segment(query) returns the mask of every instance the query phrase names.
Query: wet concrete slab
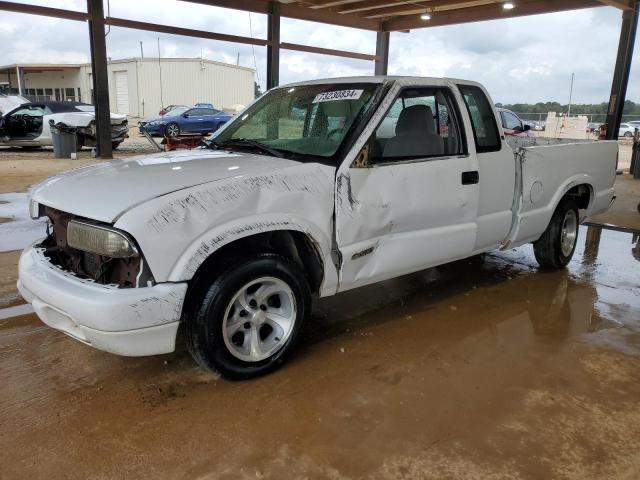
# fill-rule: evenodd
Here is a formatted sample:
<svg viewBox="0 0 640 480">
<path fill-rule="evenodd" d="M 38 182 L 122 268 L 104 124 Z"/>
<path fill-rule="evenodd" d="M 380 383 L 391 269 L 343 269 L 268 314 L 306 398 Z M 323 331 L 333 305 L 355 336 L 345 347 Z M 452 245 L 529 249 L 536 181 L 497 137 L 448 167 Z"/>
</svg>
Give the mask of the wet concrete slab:
<svg viewBox="0 0 640 480">
<path fill-rule="evenodd" d="M 586 247 L 587 228 L 582 228 L 579 248 L 567 271 L 542 273 L 537 267 L 530 246 L 455 263 L 318 301 L 297 352 L 283 369 L 263 379 L 237 383 L 217 379 L 198 369 L 183 348 L 171 355 L 137 359 L 117 357 L 91 349 L 42 325 L 32 314 L 0 320 L 0 461 L 2 478 L 158 478 L 185 479 L 290 478 L 455 479 L 564 478 L 639 478 L 640 467 L 640 238 L 630 233 L 591 229 Z"/>
</svg>

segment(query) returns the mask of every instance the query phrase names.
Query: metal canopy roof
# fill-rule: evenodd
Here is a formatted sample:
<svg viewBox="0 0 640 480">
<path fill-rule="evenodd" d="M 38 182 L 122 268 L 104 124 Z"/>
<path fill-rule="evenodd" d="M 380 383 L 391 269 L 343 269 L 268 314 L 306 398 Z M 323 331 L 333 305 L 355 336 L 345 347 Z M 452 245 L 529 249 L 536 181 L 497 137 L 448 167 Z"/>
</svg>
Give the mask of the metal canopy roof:
<svg viewBox="0 0 640 480">
<path fill-rule="evenodd" d="M 103 0 L 87 0 L 87 12 L 20 3 L 15 1 L 0 0 L 0 11 L 8 11 L 88 22 L 96 109 L 97 143 L 99 156 L 111 158 L 108 81 L 105 30 L 105 25 L 214 40 L 263 46 L 267 47 L 267 89 L 279 84 L 279 51 L 283 49 L 346 57 L 373 61 L 376 75 L 386 75 L 389 56 L 389 44 L 390 32 L 517 17 L 604 6 L 612 6 L 622 10 L 622 23 L 607 120 L 609 127 L 607 135 L 613 138 L 620 123 L 628 81 L 638 19 L 640 15 L 640 0 L 376 0 L 184 0 L 180 1 L 263 14 L 267 15 L 267 38 L 248 37 L 109 16 L 104 15 Z M 368 30 L 377 32 L 375 44 L 376 54 L 343 51 L 331 48 L 280 42 L 281 17 L 303 20 Z M 24 70 L 18 69 L 19 85 L 24 84 Z"/>
<path fill-rule="evenodd" d="M 516 0 L 512 2 L 514 9 L 504 9 L 505 0 L 185 0 L 197 3 L 267 14 L 272 11 L 272 4 L 278 3 L 281 17 L 285 17 L 376 31 L 403 31 L 414 29 L 500 19 L 609 5 L 621 9 L 633 9 L 630 0 Z M 420 17 L 428 12 L 431 17 L 428 21 Z"/>
</svg>

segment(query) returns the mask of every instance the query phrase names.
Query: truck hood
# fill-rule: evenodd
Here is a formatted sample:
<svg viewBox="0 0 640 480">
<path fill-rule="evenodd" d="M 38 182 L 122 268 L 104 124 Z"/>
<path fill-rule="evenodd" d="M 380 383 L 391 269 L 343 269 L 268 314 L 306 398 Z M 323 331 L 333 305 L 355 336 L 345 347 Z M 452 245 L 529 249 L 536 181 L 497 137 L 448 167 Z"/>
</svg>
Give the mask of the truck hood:
<svg viewBox="0 0 640 480">
<path fill-rule="evenodd" d="M 264 173 L 299 164 L 295 161 L 247 153 L 234 153 L 201 149 L 196 150 L 161 153 L 102 163 L 69 171 L 52 177 L 32 188 L 31 197 L 39 203 L 72 214 L 104 222 L 114 222 L 122 214 L 133 207 L 151 199 L 186 188 L 231 177 L 244 177 Z"/>
</svg>

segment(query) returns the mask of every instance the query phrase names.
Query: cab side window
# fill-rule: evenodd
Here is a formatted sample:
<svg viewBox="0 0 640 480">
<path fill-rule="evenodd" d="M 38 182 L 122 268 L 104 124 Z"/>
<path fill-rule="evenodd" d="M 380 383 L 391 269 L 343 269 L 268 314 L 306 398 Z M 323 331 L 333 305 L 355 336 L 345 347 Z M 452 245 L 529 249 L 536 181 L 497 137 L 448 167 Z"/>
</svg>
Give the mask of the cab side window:
<svg viewBox="0 0 640 480">
<path fill-rule="evenodd" d="M 471 121 L 477 153 L 481 153 L 497 151 L 501 150 L 501 139 L 499 130 L 496 122 L 493 108 L 481 88 L 476 86 L 464 85 L 458 85 L 459 89 L 462 94 Z"/>
<path fill-rule="evenodd" d="M 403 90 L 396 99 L 369 141 L 369 162 L 379 163 L 465 154 L 465 147 L 451 94 L 445 89 L 420 89 L 413 88 Z"/>
</svg>

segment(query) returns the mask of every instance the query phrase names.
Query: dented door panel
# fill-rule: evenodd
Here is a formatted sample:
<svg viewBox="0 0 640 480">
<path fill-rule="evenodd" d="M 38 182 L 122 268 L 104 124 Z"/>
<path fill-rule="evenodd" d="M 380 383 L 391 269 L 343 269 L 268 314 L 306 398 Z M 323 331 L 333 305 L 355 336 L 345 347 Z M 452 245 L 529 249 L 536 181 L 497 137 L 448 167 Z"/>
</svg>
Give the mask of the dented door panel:
<svg viewBox="0 0 640 480">
<path fill-rule="evenodd" d="M 471 254 L 475 243 L 478 185 L 461 186 L 461 173 L 474 169 L 474 159 L 470 157 L 450 158 L 362 169 L 353 168 L 338 178 L 337 230 L 338 242 L 342 255 L 340 289 L 344 290 L 419 270 Z"/>
<path fill-rule="evenodd" d="M 339 169 L 336 180 L 336 240 L 341 254 L 340 291 L 383 280 L 468 256 L 472 253 L 476 240 L 479 184 L 463 185 L 463 173 L 479 171 L 475 154 L 400 161 L 361 167 L 355 160 L 374 130 L 382 121 L 387 111 L 403 87 L 450 87 L 459 103 L 459 96 L 452 84 L 445 80 L 428 84 L 402 79 L 392 88 L 360 138 Z M 472 141 L 467 128 L 463 128 L 466 142 Z"/>
</svg>

